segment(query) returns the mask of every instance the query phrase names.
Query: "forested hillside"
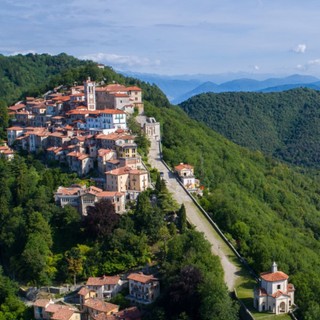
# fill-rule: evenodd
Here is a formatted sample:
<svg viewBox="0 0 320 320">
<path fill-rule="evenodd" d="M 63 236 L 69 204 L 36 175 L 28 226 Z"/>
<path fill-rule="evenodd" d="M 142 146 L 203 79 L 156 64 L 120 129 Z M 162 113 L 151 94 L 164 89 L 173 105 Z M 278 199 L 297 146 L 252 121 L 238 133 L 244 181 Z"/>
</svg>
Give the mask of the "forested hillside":
<svg viewBox="0 0 320 320">
<path fill-rule="evenodd" d="M 47 54 L 30 54 L 25 55 L 7 56 L 0 55 L 0 99 L 8 104 L 13 103 L 27 95 L 36 96 L 42 94 L 58 85 L 72 85 L 76 82 L 80 84 L 89 76 L 98 81 L 103 81 L 108 82 L 115 81 L 120 83 L 125 81 L 123 76 L 119 75 L 109 67 L 102 69 L 98 68 L 95 62 L 87 60 L 80 60 L 66 54 L 62 53 L 56 56 L 52 56 Z"/>
<path fill-rule="evenodd" d="M 320 136 L 320 92 L 309 89 L 295 89 L 290 91 L 271 93 L 251 93 L 247 92 L 235 93 L 223 93 L 217 94 L 209 93 L 196 96 L 184 102 L 180 106 L 192 118 L 205 123 L 213 129 L 239 145 L 268 154 L 293 164 L 320 168 L 320 146 L 319 142 Z"/>
<path fill-rule="evenodd" d="M 90 184 L 89 180 L 80 180 L 64 168 L 50 167 L 48 163 L 42 163 L 41 153 L 38 160 L 34 155 L 22 154 L 9 162 L 0 157 L 0 320 L 32 319 L 32 312 L 17 297 L 18 285 L 37 286 L 85 281 L 90 276 L 112 275 L 149 266 L 156 271 L 161 280 L 161 296 L 151 310 L 146 310 L 143 319 L 162 320 L 173 319 L 234 320 L 238 319 L 238 307 L 231 299 L 223 280 L 223 273 L 219 259 L 211 254 L 210 246 L 201 234 L 187 227 L 184 207 L 179 208 L 158 175 L 155 190 L 149 190 L 140 194 L 137 205 L 131 204 L 128 214 L 117 215 L 110 201 L 99 202 L 88 210 L 88 216 L 83 220 L 75 208 L 68 206 L 62 209 L 54 204 L 53 192 L 60 186 L 68 186 L 74 183 Z M 95 63 L 89 62 L 80 63 L 78 67 L 67 68 L 56 74 L 50 74 L 42 84 L 49 89 L 50 84 L 71 84 L 75 81 L 81 81 L 89 76 L 96 81 L 117 81 L 121 83 L 138 85 L 142 88 L 146 104 L 155 108 L 162 106 L 169 106 L 168 100 L 158 88 L 130 78 L 125 78 L 116 74 L 109 68 L 99 69 Z M 32 94 L 31 90 L 40 80 L 36 75 L 26 87 L 4 97 L 5 101 L 16 101 L 21 95 Z M 35 60 L 35 64 L 45 68 L 44 55 L 32 55 L 27 57 L 18 57 L 24 61 L 26 69 L 31 58 Z M 122 293 L 113 302 L 124 307 L 128 304 Z M 7 116 L 5 106 L 1 101 L 0 106 L 1 119 Z M 7 117 L 0 125 L 2 130 L 8 125 Z M 14 73 L 14 67 L 9 73 Z"/>
<path fill-rule="evenodd" d="M 195 166 L 196 174 L 207 188 L 200 202 L 226 234 L 230 236 L 239 250 L 246 258 L 252 267 L 258 272 L 269 270 L 273 260 L 277 261 L 280 269 L 289 274 L 292 281 L 296 287 L 296 302 L 299 306 L 304 319 L 318 319 L 320 312 L 320 183 L 318 175 L 309 176 L 265 156 L 259 151 L 253 152 L 238 146 L 203 125 L 191 119 L 178 107 L 164 108 L 155 108 L 149 105 L 146 112 L 162 122 L 163 156 L 173 166 L 180 162 L 190 163 Z"/>
</svg>

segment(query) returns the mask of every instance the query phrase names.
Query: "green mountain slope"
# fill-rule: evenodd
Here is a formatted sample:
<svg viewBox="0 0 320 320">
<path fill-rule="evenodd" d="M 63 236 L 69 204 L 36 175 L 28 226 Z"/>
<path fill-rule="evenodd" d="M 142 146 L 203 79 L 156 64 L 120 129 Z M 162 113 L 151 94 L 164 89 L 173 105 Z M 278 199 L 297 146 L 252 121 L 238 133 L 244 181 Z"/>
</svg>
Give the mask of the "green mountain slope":
<svg viewBox="0 0 320 320">
<path fill-rule="evenodd" d="M 111 68 L 106 68 L 102 71 L 101 69 L 97 68 L 97 64 L 91 61 L 86 61 L 80 60 L 66 54 L 62 53 L 56 56 L 51 56 L 47 54 L 30 54 L 25 55 L 7 56 L 0 55 L 0 98 L 8 104 L 13 103 L 28 94 L 33 95 L 43 94 L 47 90 L 51 89 L 58 84 L 71 85 L 74 81 L 78 81 L 82 82 L 88 74 L 100 80 L 104 78 L 108 80 L 113 77 L 117 79 L 122 77 L 113 72 Z"/>
<path fill-rule="evenodd" d="M 318 142 L 320 137 L 320 129 L 319 125 L 320 117 L 320 92 L 309 89 L 295 89 L 286 92 L 266 93 L 227 93 L 215 94 L 211 93 L 199 95 L 184 102 L 180 105 L 187 113 L 191 117 L 206 124 L 213 129 L 236 143 L 254 150 L 260 150 L 265 153 L 294 164 L 313 167 L 320 167 L 320 146 Z"/>
<path fill-rule="evenodd" d="M 296 301 L 301 309 L 301 313 L 306 316 L 313 306 L 320 307 L 320 183 L 318 175 L 304 174 L 295 169 L 266 157 L 260 152 L 253 152 L 238 146 L 224 138 L 207 127 L 191 119 L 179 108 L 155 108 L 149 105 L 146 112 L 162 122 L 163 155 L 167 162 L 173 166 L 180 162 L 190 163 L 195 166 L 196 174 L 207 188 L 204 196 L 200 201 L 224 232 L 231 235 L 235 244 L 248 261 L 257 272 L 269 270 L 273 260 L 277 261 L 281 269 L 290 275 L 291 280 L 297 288 Z"/>
<path fill-rule="evenodd" d="M 168 223 L 164 218 L 165 214 L 175 209 L 172 197 L 164 185 L 160 183 L 157 190 L 149 190 L 140 194 L 136 209 L 132 206 L 129 214 L 115 215 L 108 202 L 96 205 L 103 214 L 99 215 L 94 207 L 82 222 L 77 211 L 69 205 L 61 209 L 54 204 L 53 194 L 60 185 L 68 186 L 74 183 L 89 183 L 78 179 L 75 174 L 65 173 L 59 168 L 51 168 L 35 159 L 35 155 L 17 156 L 10 163 L 0 156 L 0 319 L 32 319 L 32 312 L 16 296 L 18 292 L 18 284 L 10 280 L 8 276 L 24 284 L 35 286 L 47 285 L 77 281 L 85 282 L 89 276 L 111 275 L 138 269 L 145 265 L 158 266 L 157 270 L 161 275 L 161 297 L 144 314 L 142 319 L 164 320 L 191 319 L 201 320 L 212 319 L 220 320 L 229 319 L 238 319 L 238 306 L 230 297 L 223 279 L 223 271 L 218 257 L 211 254 L 210 245 L 198 231 L 182 228 L 180 223 Z M 110 68 L 100 69 L 92 62 L 79 62 L 73 58 L 78 66 L 62 68 L 55 74 L 49 72 L 46 79 L 41 82 L 46 64 L 42 55 L 35 55 L 30 67 L 29 57 L 21 57 L 23 67 L 16 63 L 17 70 L 32 69 L 35 73 L 34 78 L 19 89 L 12 91 L 12 95 L 0 96 L 5 100 L 14 102 L 40 81 L 42 86 L 38 90 L 53 83 L 62 84 L 71 84 L 75 81 L 81 81 L 89 76 L 95 80 L 116 81 L 130 85 L 135 84 L 142 88 L 146 105 L 155 107 L 170 105 L 165 96 L 157 87 L 131 78 L 125 78 L 113 72 Z M 121 294 L 111 302 L 127 305 L 125 298 Z M 1 101 L 0 106 L 0 120 L 3 118 L 5 107 Z M 156 195 L 161 199 L 157 203 L 149 201 Z M 4 121 L 0 121 L 2 127 L 7 125 Z M 14 74 L 16 69 L 12 68 L 10 75 Z M 189 283 L 185 287 L 185 279 Z M 39 65 L 38 73 L 35 66 Z"/>
<path fill-rule="evenodd" d="M 202 124 L 190 119 L 180 108 L 170 107 L 168 101 L 158 88 L 130 78 L 125 78 L 116 74 L 109 68 L 102 70 L 97 68 L 96 64 L 88 62 L 78 66 L 62 69 L 56 74 L 48 76 L 43 85 L 70 83 L 81 81 L 89 75 L 95 80 L 107 79 L 129 84 L 135 83 L 143 88 L 146 110 L 147 114 L 154 116 L 162 122 L 163 144 L 163 155 L 172 166 L 182 161 L 195 165 L 197 175 L 206 187 L 205 195 L 200 201 L 234 243 L 257 272 L 268 270 L 273 260 L 277 261 L 280 269 L 288 273 L 296 288 L 296 303 L 300 306 L 301 319 L 316 319 L 320 312 L 320 181 L 317 171 L 311 175 L 277 162 L 257 151 L 253 152 L 236 145 Z M 24 223 L 31 211 L 39 211 L 45 220 L 51 223 L 45 201 L 41 201 L 44 192 L 51 199 L 52 192 L 46 192 L 40 188 L 26 189 L 35 194 L 34 206 L 21 209 L 20 205 L 15 207 L 13 201 L 19 201 L 17 197 L 11 197 L 11 193 L 15 196 L 14 180 L 12 179 L 2 194 L 1 213 L 9 205 L 7 212 L 11 218 L 6 225 L 6 236 L 0 239 L 5 239 L 8 246 L 17 245 L 17 252 L 23 251 L 22 242 L 17 240 L 15 234 L 24 236 L 24 232 L 16 232 Z M 283 135 L 288 135 L 289 129 L 284 125 L 288 119 L 292 119 L 292 126 L 298 125 L 295 121 L 298 110 L 290 116 L 284 113 L 285 108 L 279 108 L 279 126 L 274 128 L 274 138 L 280 147 L 284 144 L 280 139 L 276 140 L 279 131 Z M 300 123 L 300 127 L 307 127 L 313 118 L 314 109 L 302 113 L 310 115 L 306 124 Z M 39 180 L 43 186 L 51 182 L 43 167 L 44 176 Z M 297 92 L 295 99 L 284 99 L 282 103 L 288 105 L 294 100 L 303 100 Z M 256 124 L 254 132 L 259 133 L 264 118 L 262 113 L 260 124 Z M 27 89 L 23 89 L 10 99 L 14 101 L 22 94 L 26 94 Z M 119 241 L 126 249 L 126 244 L 138 239 L 137 236 L 124 242 Z M 273 128 L 273 117 L 265 125 Z M 256 139 L 249 129 L 247 138 Z M 22 182 L 29 181 L 23 170 Z M 103 268 L 111 268 L 100 258 Z M 229 131 L 239 124 L 233 121 Z M 312 95 L 317 94 L 312 91 L 302 90 Z M 33 175 L 35 170 L 27 170 L 28 174 Z M 58 213 L 53 210 L 52 215 L 59 217 Z M 6 205 L 5 193 L 10 200 Z M 37 80 L 29 80 L 33 85 Z M 251 113 L 251 118 L 257 116 Z M 3 175 L 6 170 L 0 170 Z M 3 177 L 4 183 L 8 177 Z M 3 188 L 7 185 L 2 183 Z M 19 173 L 14 174 L 19 177 Z"/>
</svg>

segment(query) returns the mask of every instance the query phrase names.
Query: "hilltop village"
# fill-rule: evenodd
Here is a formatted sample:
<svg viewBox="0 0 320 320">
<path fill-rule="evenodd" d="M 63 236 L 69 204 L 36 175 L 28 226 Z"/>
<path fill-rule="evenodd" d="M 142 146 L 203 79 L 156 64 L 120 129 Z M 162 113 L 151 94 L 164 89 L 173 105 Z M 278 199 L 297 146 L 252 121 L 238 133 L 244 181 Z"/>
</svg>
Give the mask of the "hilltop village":
<svg viewBox="0 0 320 320">
<path fill-rule="evenodd" d="M 117 214 L 124 212 L 126 200 L 134 200 L 140 192 L 146 190 L 150 184 L 149 175 L 137 151 L 137 145 L 134 141 L 136 137 L 131 134 L 127 126 L 127 116 L 134 113 L 143 114 L 142 90 L 136 86 L 128 87 L 118 84 L 113 84 L 97 87 L 95 82 L 87 79 L 82 86 L 75 86 L 67 90 L 55 89 L 46 93 L 42 99 L 27 97 L 25 101 L 9 107 L 10 116 L 14 119 L 14 126 L 7 128 L 7 137 L 8 145 L 3 147 L 3 154 L 8 158 L 13 156 L 12 148 L 34 152 L 44 152 L 46 157 L 47 161 L 54 161 L 67 166 L 80 177 L 86 176 L 95 168 L 99 176 L 94 180 L 97 187 L 73 186 L 60 186 L 55 195 L 55 200 L 62 206 L 69 204 L 77 207 L 81 214 L 86 214 L 86 207 L 103 198 L 111 199 L 115 206 Z M 153 134 L 149 129 L 154 127 L 154 121 L 146 121 L 143 130 L 148 134 Z"/>
<path fill-rule="evenodd" d="M 127 201 L 135 201 L 140 193 L 151 186 L 150 175 L 137 151 L 136 136 L 129 131 L 127 121 L 129 116 L 143 114 L 142 90 L 135 86 L 128 87 L 115 83 L 98 87 L 89 77 L 82 86 L 74 86 L 69 89 L 60 87 L 48 92 L 41 98 L 29 97 L 8 108 L 13 125 L 7 129 L 7 144 L 1 147 L 0 153 L 9 160 L 13 159 L 16 149 L 30 153 L 42 153 L 46 161 L 68 167 L 69 171 L 74 172 L 80 177 L 89 177 L 93 171 L 97 174 L 93 180 L 94 186 L 79 185 L 59 186 L 54 195 L 55 203 L 62 207 L 70 205 L 76 208 L 82 217 L 87 216 L 87 208 L 102 200 L 111 201 L 116 214 L 125 213 Z M 159 279 L 152 274 L 139 271 L 130 273 L 125 276 L 113 276 L 89 277 L 86 283 L 78 292 L 78 307 L 62 304 L 50 299 L 37 299 L 33 304 L 35 319 L 65 319 L 69 320 L 86 319 L 90 320 L 109 319 L 141 319 L 141 313 L 136 306 L 119 311 L 119 305 L 107 302 L 123 289 L 128 290 L 127 298 L 132 304 L 147 305 L 155 301 L 160 293 Z M 160 137 L 160 126 L 154 118 L 144 118 L 141 129 L 147 137 Z M 186 187 L 194 188 L 195 184 L 192 166 L 180 164 L 176 169 Z"/>
</svg>

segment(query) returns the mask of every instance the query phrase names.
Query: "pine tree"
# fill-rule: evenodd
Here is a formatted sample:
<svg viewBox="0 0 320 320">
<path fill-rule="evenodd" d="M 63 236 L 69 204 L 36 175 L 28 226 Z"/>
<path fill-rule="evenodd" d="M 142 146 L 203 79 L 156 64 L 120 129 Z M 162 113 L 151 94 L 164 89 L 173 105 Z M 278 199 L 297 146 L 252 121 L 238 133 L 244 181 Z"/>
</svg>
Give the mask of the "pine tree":
<svg viewBox="0 0 320 320">
<path fill-rule="evenodd" d="M 184 204 L 182 204 L 178 212 L 178 217 L 177 226 L 180 231 L 180 233 L 185 233 L 185 232 L 187 229 L 187 225 L 186 210 Z"/>
</svg>

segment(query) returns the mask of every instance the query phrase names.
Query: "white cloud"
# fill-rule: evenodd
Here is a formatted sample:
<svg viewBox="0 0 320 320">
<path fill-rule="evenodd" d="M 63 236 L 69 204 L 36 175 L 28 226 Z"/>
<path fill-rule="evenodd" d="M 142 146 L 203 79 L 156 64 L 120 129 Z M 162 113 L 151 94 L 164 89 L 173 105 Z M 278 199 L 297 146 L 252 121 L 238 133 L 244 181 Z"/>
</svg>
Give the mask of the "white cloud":
<svg viewBox="0 0 320 320">
<path fill-rule="evenodd" d="M 297 53 L 305 53 L 305 52 L 307 48 L 306 44 L 298 44 L 294 49 L 293 47 L 293 51 Z"/>
<path fill-rule="evenodd" d="M 260 71 L 260 67 L 258 65 L 254 65 L 254 70 L 258 71 L 259 69 Z"/>
<path fill-rule="evenodd" d="M 160 60 L 150 60 L 149 58 L 134 56 L 121 55 L 106 53 L 96 53 L 92 54 L 88 54 L 80 57 L 82 59 L 87 59 L 106 64 L 107 65 L 115 66 L 119 68 L 128 67 L 138 67 L 155 66 L 159 66 L 161 62 Z"/>
<path fill-rule="evenodd" d="M 310 66 L 316 65 L 320 65 L 320 59 L 316 59 L 308 61 L 307 65 L 308 64 Z"/>
<path fill-rule="evenodd" d="M 320 66 L 320 58 L 318 59 L 309 60 L 307 63 L 303 64 L 299 64 L 295 67 L 299 70 L 305 70 L 303 71 L 309 70 L 315 67 Z"/>
</svg>

